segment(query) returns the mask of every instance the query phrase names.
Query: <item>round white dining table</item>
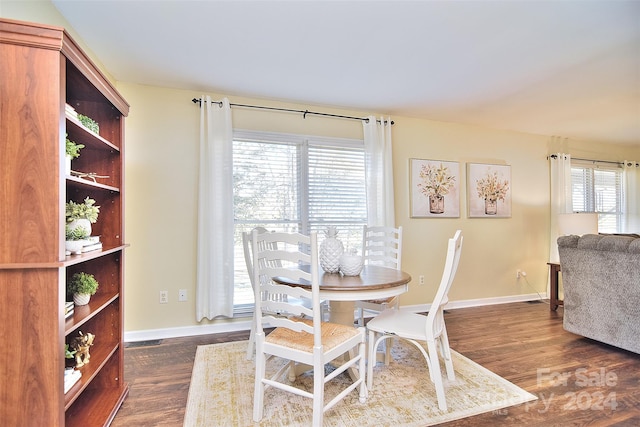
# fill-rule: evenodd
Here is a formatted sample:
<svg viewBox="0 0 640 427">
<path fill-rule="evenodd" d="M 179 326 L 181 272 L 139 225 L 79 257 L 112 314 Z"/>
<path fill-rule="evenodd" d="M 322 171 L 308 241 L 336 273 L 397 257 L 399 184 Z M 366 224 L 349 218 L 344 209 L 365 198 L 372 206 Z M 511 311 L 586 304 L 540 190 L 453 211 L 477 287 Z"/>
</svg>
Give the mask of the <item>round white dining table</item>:
<svg viewBox="0 0 640 427">
<path fill-rule="evenodd" d="M 346 276 L 340 273 L 328 273 L 320 269 L 320 298 L 330 302 L 330 321 L 348 325 L 354 325 L 355 301 L 383 299 L 399 295 L 408 291 L 408 285 L 412 277 L 407 273 L 400 270 L 374 265 L 365 265 L 359 276 Z M 280 277 L 273 277 L 275 282 L 292 286 L 298 286 L 310 289 L 312 284 L 303 280 L 296 282 Z"/>
</svg>

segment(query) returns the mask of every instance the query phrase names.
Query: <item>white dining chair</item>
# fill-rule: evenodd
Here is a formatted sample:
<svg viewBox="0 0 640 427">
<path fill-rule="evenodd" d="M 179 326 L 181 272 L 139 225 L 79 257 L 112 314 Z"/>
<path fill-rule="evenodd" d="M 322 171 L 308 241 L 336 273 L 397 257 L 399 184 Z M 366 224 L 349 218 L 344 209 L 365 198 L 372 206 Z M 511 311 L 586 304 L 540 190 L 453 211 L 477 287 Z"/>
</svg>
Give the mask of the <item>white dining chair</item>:
<svg viewBox="0 0 640 427">
<path fill-rule="evenodd" d="M 353 390 L 359 389 L 359 402 L 364 403 L 367 397 L 365 377 L 366 339 L 366 329 L 323 321 L 320 308 L 317 233 L 306 236 L 296 233 L 259 233 L 253 230 L 252 239 L 253 273 L 256 285 L 256 344 L 254 405 L 253 420 L 260 423 L 264 415 L 265 391 L 269 386 L 301 396 L 312 399 L 312 426 L 322 427 L 324 414 Z M 290 382 L 285 374 L 291 363 L 286 363 L 275 373 L 268 376 L 266 372 L 266 359 L 272 355 L 289 361 L 313 366 L 313 391 L 306 391 Z M 325 384 L 348 369 L 355 369 L 357 373 L 356 379 L 334 396 L 329 396 L 329 402 L 325 404 Z M 311 300 L 311 308 L 291 304 L 285 299 L 277 301 L 260 298 L 265 294 L 283 294 L 293 298 Z M 280 282 L 289 280 L 292 284 L 302 279 L 311 284 L 311 291 L 301 287 L 278 284 L 273 281 L 274 276 Z M 332 369 L 325 375 L 325 365 L 331 362 Z M 265 327 L 276 328 L 267 335 L 264 331 Z"/>
<path fill-rule="evenodd" d="M 252 289 L 255 295 L 255 287 L 253 275 L 253 264 L 251 250 L 251 234 L 254 229 L 259 233 L 265 233 L 269 231 L 266 228 L 258 226 L 249 232 L 243 232 L 242 236 L 244 257 Z M 253 357 L 255 346 L 256 314 L 254 309 L 251 324 L 250 334 L 246 354 L 246 360 L 251 360 Z M 328 317 L 328 301 L 321 301 L 321 311 L 324 319 Z M 310 308 L 310 301 L 293 298 L 288 301 L 293 304 L 299 304 L 304 305 Z M 263 295 L 263 298 L 280 299 L 287 298 L 287 295 Z M 277 244 L 275 243 L 270 246 L 271 249 L 277 249 Z"/>
<path fill-rule="evenodd" d="M 362 255 L 364 264 L 377 265 L 401 270 L 402 262 L 402 226 L 397 228 L 377 226 L 373 227 L 364 225 L 363 230 Z M 360 301 L 356 302 L 356 307 L 358 311 L 358 322 L 359 326 L 364 326 L 364 322 L 365 312 L 371 312 L 378 313 L 388 308 L 398 308 L 398 297 L 392 297 L 384 300 L 378 300 Z"/>
<path fill-rule="evenodd" d="M 362 255 L 364 264 L 375 265 L 401 270 L 402 262 L 402 225 L 397 228 L 380 226 L 368 226 L 364 225 L 363 230 Z M 377 314 L 389 308 L 397 309 L 399 305 L 399 300 L 397 296 L 389 298 L 374 300 L 357 301 L 355 304 L 357 312 L 357 320 L 359 326 L 364 326 L 365 314 L 370 313 Z M 389 365 L 391 358 L 391 345 L 387 345 L 385 349 L 385 364 Z"/>
<path fill-rule="evenodd" d="M 443 312 L 448 300 L 448 293 L 456 273 L 460 258 L 463 240 L 462 232 L 458 229 L 453 238 L 449 239 L 445 264 L 440 283 L 432 304 L 427 315 L 398 310 L 386 310 L 368 322 L 367 327 L 369 334 L 369 360 L 374 362 L 368 364 L 368 387 L 371 391 L 373 387 L 373 369 L 377 347 L 381 341 L 392 338 L 404 339 L 413 344 L 420 350 L 426 361 L 431 381 L 435 384 L 438 406 L 441 411 L 446 411 L 447 407 L 438 352 L 438 347 L 444 361 L 448 379 L 454 382 L 455 376 Z M 426 341 L 427 352 L 421 343 Z"/>
</svg>

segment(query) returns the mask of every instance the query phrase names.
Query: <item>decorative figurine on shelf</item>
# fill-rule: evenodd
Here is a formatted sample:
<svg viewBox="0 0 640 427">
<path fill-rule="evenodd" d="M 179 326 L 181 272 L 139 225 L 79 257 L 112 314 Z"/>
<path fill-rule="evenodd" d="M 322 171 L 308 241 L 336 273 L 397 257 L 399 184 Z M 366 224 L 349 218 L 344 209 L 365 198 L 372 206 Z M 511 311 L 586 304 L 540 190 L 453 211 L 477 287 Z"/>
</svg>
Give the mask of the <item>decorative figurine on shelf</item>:
<svg viewBox="0 0 640 427">
<path fill-rule="evenodd" d="M 79 337 L 74 337 L 69 346 L 75 351 L 76 368 L 79 368 L 89 363 L 90 360 L 89 347 L 92 346 L 96 335 L 90 333 L 84 334 L 79 330 Z"/>
</svg>

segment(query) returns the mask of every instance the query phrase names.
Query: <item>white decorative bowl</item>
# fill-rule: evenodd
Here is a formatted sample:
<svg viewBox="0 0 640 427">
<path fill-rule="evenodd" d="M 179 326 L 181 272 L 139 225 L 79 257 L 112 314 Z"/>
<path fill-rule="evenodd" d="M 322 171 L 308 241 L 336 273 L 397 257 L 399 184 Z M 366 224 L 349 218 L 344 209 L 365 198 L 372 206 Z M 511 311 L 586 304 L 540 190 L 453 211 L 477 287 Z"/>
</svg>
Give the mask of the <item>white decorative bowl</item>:
<svg viewBox="0 0 640 427">
<path fill-rule="evenodd" d="M 353 253 L 349 254 L 344 253 L 340 258 L 340 270 L 344 276 L 357 276 L 361 273 L 363 266 L 363 259 L 361 255 L 357 255 Z"/>
</svg>

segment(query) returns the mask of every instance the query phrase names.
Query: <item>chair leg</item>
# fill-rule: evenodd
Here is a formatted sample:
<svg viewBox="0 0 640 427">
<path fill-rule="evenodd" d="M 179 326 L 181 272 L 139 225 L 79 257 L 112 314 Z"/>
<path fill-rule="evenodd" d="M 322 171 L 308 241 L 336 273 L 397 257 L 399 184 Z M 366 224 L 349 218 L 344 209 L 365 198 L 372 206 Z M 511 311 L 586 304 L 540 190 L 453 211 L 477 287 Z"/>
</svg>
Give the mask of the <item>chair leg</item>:
<svg viewBox="0 0 640 427">
<path fill-rule="evenodd" d="M 263 418 L 264 404 L 264 395 L 265 385 L 263 381 L 266 371 L 266 359 L 264 353 L 256 352 L 255 369 L 254 399 L 253 416 L 253 420 L 258 423 Z"/>
<path fill-rule="evenodd" d="M 313 375 L 314 379 L 313 404 L 313 419 L 312 423 L 313 427 L 322 427 L 323 422 L 324 404 L 324 366 L 314 366 L 314 371 Z"/>
<path fill-rule="evenodd" d="M 430 360 L 430 375 L 435 387 L 438 402 L 438 406 L 441 411 L 447 411 L 447 407 L 441 370 L 440 367 L 437 345 L 435 341 L 428 341 L 427 344 Z"/>
<path fill-rule="evenodd" d="M 297 377 L 296 372 L 296 363 L 293 361 L 289 361 L 288 364 L 289 366 L 287 372 L 288 370 L 288 377 L 289 381 L 293 382 L 295 381 Z"/>
<path fill-rule="evenodd" d="M 376 364 L 376 343 L 375 341 L 376 337 L 376 333 L 370 330 L 368 334 L 368 343 L 369 347 L 368 352 L 368 356 L 367 377 L 366 375 L 367 383 L 368 391 L 372 390 L 373 382 L 373 368 Z"/>
<path fill-rule="evenodd" d="M 385 358 L 384 363 L 385 361 L 385 366 L 389 366 L 391 359 L 391 351 L 393 344 L 393 339 L 388 339 L 390 340 L 385 340 Z"/>
<path fill-rule="evenodd" d="M 445 362 L 446 371 L 447 373 L 447 377 L 449 381 L 455 381 L 455 374 L 453 366 L 451 354 L 446 327 L 444 327 L 440 339 L 441 350 L 443 354 L 443 358 Z"/>
<path fill-rule="evenodd" d="M 361 378 L 359 398 L 360 403 L 366 403 L 368 395 L 368 391 L 366 385 L 366 354 L 367 350 L 365 342 L 361 342 L 359 346 L 359 353 L 361 357 L 359 363 L 359 374 Z"/>
<path fill-rule="evenodd" d="M 250 332 L 249 340 L 247 349 L 246 358 L 247 360 L 251 360 L 253 357 L 254 350 L 255 346 L 255 322 L 256 324 L 255 314 L 254 314 L 251 325 Z"/>
<path fill-rule="evenodd" d="M 385 341 L 385 365 L 388 367 L 392 358 L 391 355 L 391 350 L 393 346 L 393 339 L 389 340 L 391 341 Z M 396 296 L 396 300 L 394 305 L 390 306 L 387 303 L 383 304 L 383 311 L 388 308 L 395 309 L 393 310 L 398 310 L 399 308 L 399 303 Z"/>
<path fill-rule="evenodd" d="M 374 331 L 369 331 L 368 340 L 369 345 L 368 356 L 367 376 L 366 377 L 367 383 L 367 387 L 369 391 L 373 389 L 373 369 L 377 362 L 377 348 L 383 340 L 386 347 L 390 344 L 386 341 L 394 337 L 382 334 L 378 337 Z"/>
</svg>

